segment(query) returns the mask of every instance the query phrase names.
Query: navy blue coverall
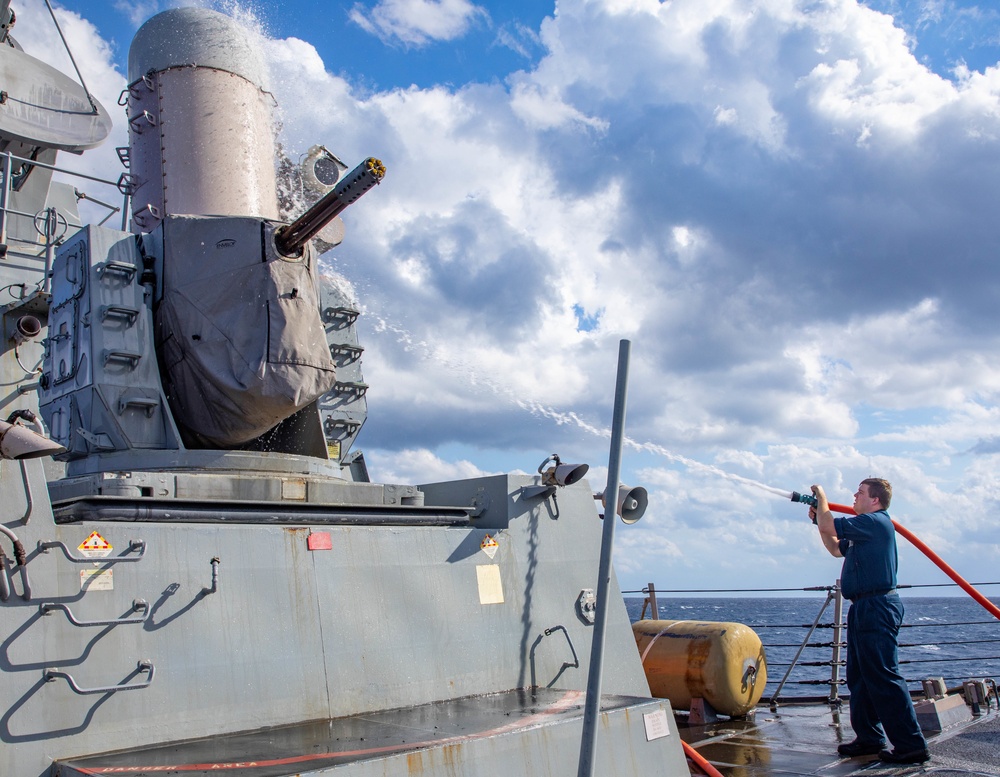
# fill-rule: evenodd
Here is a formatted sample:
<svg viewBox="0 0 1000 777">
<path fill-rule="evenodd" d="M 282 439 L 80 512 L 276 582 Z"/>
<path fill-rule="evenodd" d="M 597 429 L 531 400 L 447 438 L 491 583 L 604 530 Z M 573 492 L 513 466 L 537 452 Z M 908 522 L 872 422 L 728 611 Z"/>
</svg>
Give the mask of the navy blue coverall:
<svg viewBox="0 0 1000 777">
<path fill-rule="evenodd" d="M 899 754 L 926 749 L 926 742 L 920 730 L 907 686 L 899 671 L 897 638 L 904 612 L 902 603 L 895 589 L 898 560 L 894 526 L 885 510 L 872 513 L 834 518 L 840 553 L 844 558 L 841 580 L 843 596 L 853 602 L 848 613 L 846 677 L 850 695 L 851 724 L 859 743 L 875 745 L 884 742 L 883 731 Z"/>
</svg>

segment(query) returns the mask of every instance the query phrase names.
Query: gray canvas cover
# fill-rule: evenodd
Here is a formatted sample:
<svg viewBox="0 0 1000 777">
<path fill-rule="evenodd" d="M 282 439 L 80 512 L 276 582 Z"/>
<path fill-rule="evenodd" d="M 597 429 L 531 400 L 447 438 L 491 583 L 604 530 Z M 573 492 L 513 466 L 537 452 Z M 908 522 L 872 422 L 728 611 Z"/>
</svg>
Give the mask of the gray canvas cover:
<svg viewBox="0 0 1000 777">
<path fill-rule="evenodd" d="M 217 241 L 231 250 L 212 251 L 210 256 L 197 251 L 165 258 L 163 294 L 155 316 L 165 386 L 176 422 L 199 444 L 229 449 L 251 441 L 329 391 L 335 383 L 335 371 L 318 308 L 318 296 L 311 268 L 307 260 L 290 261 L 277 256 L 261 257 L 259 230 L 255 241 Z M 242 243 L 256 243 L 257 251 L 238 250 Z"/>
</svg>

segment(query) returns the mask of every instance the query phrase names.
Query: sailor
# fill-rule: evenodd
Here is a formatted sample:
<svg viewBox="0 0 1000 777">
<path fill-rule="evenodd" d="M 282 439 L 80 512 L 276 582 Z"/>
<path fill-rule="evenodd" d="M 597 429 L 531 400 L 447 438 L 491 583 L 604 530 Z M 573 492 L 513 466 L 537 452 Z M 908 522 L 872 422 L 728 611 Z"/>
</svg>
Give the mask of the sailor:
<svg viewBox="0 0 1000 777">
<path fill-rule="evenodd" d="M 897 637 L 905 609 L 896 590 L 897 552 L 894 526 L 887 512 L 891 499 L 891 485 L 883 479 L 871 478 L 862 481 L 854 497 L 855 516 L 833 517 L 824 489 L 818 485 L 811 486 L 818 503 L 808 513 L 817 525 L 822 542 L 831 555 L 844 558 L 841 581 L 843 595 L 852 602 L 848 615 L 846 676 L 850 695 L 850 717 L 855 740 L 838 746 L 838 752 L 845 756 L 878 755 L 882 762 L 909 764 L 926 762 L 930 757 L 925 740 L 920 730 L 908 688 L 899 671 Z M 885 736 L 893 744 L 893 750 L 885 749 Z"/>
</svg>

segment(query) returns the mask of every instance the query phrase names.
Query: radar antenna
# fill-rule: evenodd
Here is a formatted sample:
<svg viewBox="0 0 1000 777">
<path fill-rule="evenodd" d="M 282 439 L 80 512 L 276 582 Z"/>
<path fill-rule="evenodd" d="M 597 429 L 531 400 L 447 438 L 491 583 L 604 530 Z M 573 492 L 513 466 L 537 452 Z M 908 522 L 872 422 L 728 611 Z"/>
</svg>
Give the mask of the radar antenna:
<svg viewBox="0 0 1000 777">
<path fill-rule="evenodd" d="M 59 25 L 49 0 L 44 0 L 79 79 L 78 83 L 54 68 L 24 52 L 9 33 L 15 19 L 9 0 L 0 0 L 0 104 L 0 138 L 77 153 L 99 145 L 110 133 L 112 122 L 105 109 L 90 93 Z"/>
</svg>

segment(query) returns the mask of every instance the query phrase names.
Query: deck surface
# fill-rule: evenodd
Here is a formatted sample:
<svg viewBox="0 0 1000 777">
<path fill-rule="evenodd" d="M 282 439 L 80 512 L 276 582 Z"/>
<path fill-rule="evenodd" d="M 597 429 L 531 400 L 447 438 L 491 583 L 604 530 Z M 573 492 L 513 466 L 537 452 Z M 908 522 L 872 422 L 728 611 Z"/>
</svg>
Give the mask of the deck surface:
<svg viewBox="0 0 1000 777">
<path fill-rule="evenodd" d="M 292 775 L 321 774 L 356 762 L 371 761 L 428 748 L 445 748 L 566 723 L 578 727 L 585 701 L 585 692 L 536 688 L 532 691 L 519 690 L 301 724 L 66 760 L 57 763 L 58 777 L 86 777 L 111 774 L 141 777 L 225 775 L 229 777 L 288 777 Z M 659 708 L 659 701 L 627 696 L 603 695 L 601 707 L 603 712 L 647 710 L 651 702 Z"/>
<path fill-rule="evenodd" d="M 928 737 L 931 760 L 923 764 L 908 766 L 883 764 L 873 756 L 843 758 L 836 753 L 837 744 L 853 740 L 846 704 L 840 712 L 822 705 L 779 707 L 776 713 L 761 707 L 752 721 L 726 720 L 711 725 L 690 725 L 681 717 L 679 727 L 681 736 L 726 777 L 755 777 L 820 775 L 834 777 L 849 775 L 865 775 L 869 777 L 933 774 L 937 777 L 956 777 L 960 775 L 1000 775 L 1000 714 L 994 709 L 987 714 Z"/>
<path fill-rule="evenodd" d="M 113 774 L 146 777 L 168 774 L 195 777 L 224 774 L 230 777 L 283 777 L 318 773 L 346 764 L 427 748 L 464 743 L 579 718 L 584 700 L 583 692 L 540 689 L 533 693 L 517 691 L 323 721 L 65 761 L 57 765 L 59 777 L 84 777 Z M 686 715 L 677 716 L 679 734 L 726 777 L 845 777 L 852 774 L 873 777 L 1000 775 L 1000 714 L 996 710 L 928 737 L 932 758 L 928 763 L 910 766 L 885 765 L 873 757 L 843 758 L 836 753 L 837 744 L 853 739 L 846 706 L 841 710 L 822 704 L 780 707 L 775 713 L 762 706 L 751 719 L 692 725 Z M 601 710 L 625 709 L 643 701 L 630 697 L 604 696 Z"/>
</svg>

